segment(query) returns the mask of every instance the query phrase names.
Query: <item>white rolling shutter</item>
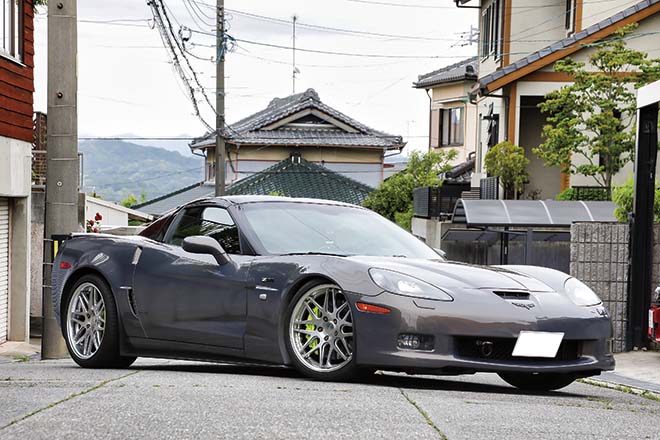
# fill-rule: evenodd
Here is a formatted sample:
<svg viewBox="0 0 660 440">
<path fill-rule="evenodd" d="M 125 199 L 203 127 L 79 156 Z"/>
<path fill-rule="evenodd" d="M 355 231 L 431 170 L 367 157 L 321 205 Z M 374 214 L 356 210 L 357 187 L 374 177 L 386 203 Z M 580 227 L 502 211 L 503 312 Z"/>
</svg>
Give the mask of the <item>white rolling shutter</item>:
<svg viewBox="0 0 660 440">
<path fill-rule="evenodd" d="M 7 198 L 0 197 L 0 343 L 6 342 L 8 329 L 8 302 L 9 280 L 9 207 Z"/>
</svg>

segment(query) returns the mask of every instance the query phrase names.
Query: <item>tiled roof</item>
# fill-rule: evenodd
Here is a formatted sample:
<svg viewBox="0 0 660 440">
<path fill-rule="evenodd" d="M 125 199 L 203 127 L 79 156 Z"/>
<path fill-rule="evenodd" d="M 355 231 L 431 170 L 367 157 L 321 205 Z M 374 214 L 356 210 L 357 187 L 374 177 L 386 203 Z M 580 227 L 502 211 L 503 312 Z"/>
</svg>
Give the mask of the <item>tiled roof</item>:
<svg viewBox="0 0 660 440">
<path fill-rule="evenodd" d="M 309 89 L 304 92 L 286 97 L 273 99 L 266 108 L 229 126 L 225 131 L 225 137 L 227 142 L 235 144 L 265 144 L 303 146 L 344 146 L 348 147 L 361 146 L 376 147 L 390 149 L 399 149 L 405 145 L 401 136 L 395 136 L 371 128 L 330 107 L 322 102 L 314 89 Z M 315 110 L 339 121 L 356 131 L 353 133 L 337 128 L 320 129 L 316 127 L 305 128 L 301 127 L 292 128 L 284 127 L 272 130 L 264 130 L 263 128 L 287 117 L 307 109 Z M 208 133 L 192 142 L 191 149 L 207 146 L 215 141 L 215 133 Z"/>
<path fill-rule="evenodd" d="M 479 88 L 483 90 L 488 88 L 489 84 L 535 62 L 547 57 L 558 52 L 579 46 L 580 42 L 595 34 L 601 30 L 618 23 L 625 19 L 646 9 L 659 2 L 660 0 L 644 0 L 629 7 L 624 10 L 564 39 L 550 45 L 496 71 L 479 79 Z M 545 64 L 539 64 L 540 69 Z"/>
<path fill-rule="evenodd" d="M 471 181 L 471 177 L 475 167 L 476 159 L 472 157 L 463 162 L 456 165 L 452 168 L 444 173 L 442 177 L 443 181 L 451 183 L 468 183 Z"/>
<path fill-rule="evenodd" d="M 296 156 L 292 156 L 262 171 L 238 181 L 231 185 L 227 190 L 227 195 L 265 195 L 276 193 L 290 197 L 299 197 L 332 200 L 359 205 L 373 189 L 366 185 Z"/>
<path fill-rule="evenodd" d="M 213 196 L 215 192 L 214 184 L 201 182 L 184 188 L 138 205 L 132 207 L 143 212 L 156 216 L 160 216 L 171 210 L 194 200 L 205 197 Z"/>
<path fill-rule="evenodd" d="M 477 80 L 478 72 L 478 59 L 476 56 L 461 61 L 457 63 L 447 66 L 435 71 L 418 76 L 418 81 L 413 83 L 414 88 L 427 88 L 435 85 L 462 80 Z"/>
</svg>

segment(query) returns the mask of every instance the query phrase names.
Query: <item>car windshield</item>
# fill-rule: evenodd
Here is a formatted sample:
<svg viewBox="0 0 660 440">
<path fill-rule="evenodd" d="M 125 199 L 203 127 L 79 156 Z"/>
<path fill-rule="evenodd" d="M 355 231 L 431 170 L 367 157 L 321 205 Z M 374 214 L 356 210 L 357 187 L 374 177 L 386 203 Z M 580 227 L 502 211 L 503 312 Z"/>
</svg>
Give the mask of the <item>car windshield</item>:
<svg viewBox="0 0 660 440">
<path fill-rule="evenodd" d="M 386 256 L 432 259 L 440 259 L 439 255 L 425 244 L 395 224 L 368 210 L 346 206 L 303 203 L 271 202 L 246 204 L 242 206 L 242 211 L 261 244 L 269 254 L 316 254 Z"/>
</svg>

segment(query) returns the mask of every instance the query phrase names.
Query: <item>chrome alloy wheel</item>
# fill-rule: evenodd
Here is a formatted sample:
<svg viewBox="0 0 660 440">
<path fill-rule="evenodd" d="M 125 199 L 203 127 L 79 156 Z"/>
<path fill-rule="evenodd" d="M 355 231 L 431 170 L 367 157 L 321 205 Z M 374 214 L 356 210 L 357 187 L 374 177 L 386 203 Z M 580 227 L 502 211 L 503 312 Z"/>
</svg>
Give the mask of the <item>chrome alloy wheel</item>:
<svg viewBox="0 0 660 440">
<path fill-rule="evenodd" d="M 289 334 L 291 345 L 297 358 L 305 367 L 318 372 L 330 372 L 340 369 L 352 360 L 354 346 L 353 339 L 353 326 L 350 306 L 345 296 L 337 286 L 325 284 L 313 287 L 299 299 L 291 315 L 289 326 Z"/>
<path fill-rule="evenodd" d="M 69 302 L 67 313 L 67 337 L 69 344 L 75 355 L 82 359 L 89 359 L 99 350 L 104 334 L 106 322 L 106 314 L 105 303 L 102 295 L 99 289 L 92 283 L 87 282 L 82 284 L 74 291 Z"/>
</svg>

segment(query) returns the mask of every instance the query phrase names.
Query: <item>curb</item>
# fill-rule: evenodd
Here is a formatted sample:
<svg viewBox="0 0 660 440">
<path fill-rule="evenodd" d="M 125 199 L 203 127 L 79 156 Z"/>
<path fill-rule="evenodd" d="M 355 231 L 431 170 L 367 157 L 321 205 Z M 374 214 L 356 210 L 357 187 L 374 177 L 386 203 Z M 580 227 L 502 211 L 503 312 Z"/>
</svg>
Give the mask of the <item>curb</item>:
<svg viewBox="0 0 660 440">
<path fill-rule="evenodd" d="M 635 395 L 652 400 L 660 401 L 660 385 L 650 382 L 641 381 L 612 373 L 603 373 L 598 379 L 590 378 L 579 379 L 578 381 L 585 384 L 604 388 Z"/>
</svg>

